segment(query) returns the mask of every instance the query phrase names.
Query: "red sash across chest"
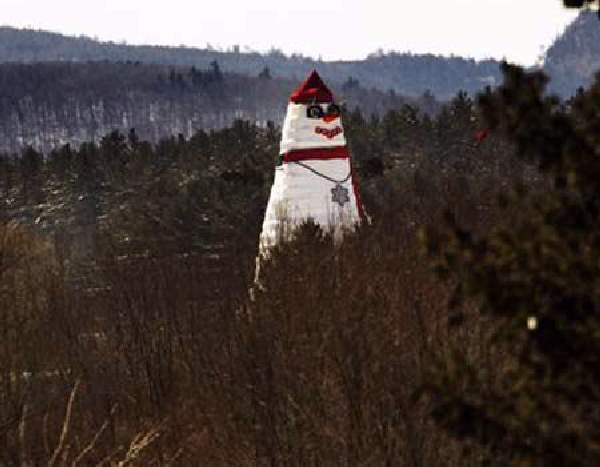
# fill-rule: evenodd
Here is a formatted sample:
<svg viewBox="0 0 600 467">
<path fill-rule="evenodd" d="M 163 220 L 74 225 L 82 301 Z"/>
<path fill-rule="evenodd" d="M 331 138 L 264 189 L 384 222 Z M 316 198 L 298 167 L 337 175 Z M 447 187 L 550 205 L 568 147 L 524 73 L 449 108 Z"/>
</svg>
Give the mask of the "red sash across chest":
<svg viewBox="0 0 600 467">
<path fill-rule="evenodd" d="M 349 153 L 346 146 L 338 146 L 340 147 L 303 149 L 289 151 L 283 155 L 283 162 L 290 162 L 310 160 L 346 159 L 349 158 Z"/>
</svg>

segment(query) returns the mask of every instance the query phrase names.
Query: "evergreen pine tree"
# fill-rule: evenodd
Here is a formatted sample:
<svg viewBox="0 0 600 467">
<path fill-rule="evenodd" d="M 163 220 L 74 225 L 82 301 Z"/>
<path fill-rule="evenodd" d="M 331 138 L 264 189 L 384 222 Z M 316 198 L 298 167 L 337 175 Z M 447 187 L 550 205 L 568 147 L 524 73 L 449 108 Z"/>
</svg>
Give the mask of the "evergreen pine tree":
<svg viewBox="0 0 600 467">
<path fill-rule="evenodd" d="M 476 308 L 482 321 L 492 323 L 492 337 L 484 343 L 498 360 L 496 375 L 482 374 L 475 359 L 459 352 L 455 358 L 440 363 L 427 385 L 435 403 L 434 417 L 453 434 L 489 449 L 491 457 L 525 465 L 599 465 L 600 447 L 596 434 L 600 432 L 600 280 L 600 130 L 600 77 L 591 89 L 579 94 L 568 108 L 555 97 L 543 95 L 547 79 L 541 72 L 528 73 L 517 67 L 504 65 L 505 82 L 498 90 L 480 95 L 479 104 L 489 127 L 497 133 L 504 133 L 514 144 L 519 158 L 537 165 L 543 176 L 542 186 L 534 190 L 519 189 L 502 201 L 507 208 L 507 222 L 480 236 L 450 219 L 446 232 L 429 232 L 429 250 L 440 258 L 438 271 L 457 285 L 455 297 L 451 305 L 451 321 L 468 327 L 478 315 L 468 311 Z"/>
</svg>

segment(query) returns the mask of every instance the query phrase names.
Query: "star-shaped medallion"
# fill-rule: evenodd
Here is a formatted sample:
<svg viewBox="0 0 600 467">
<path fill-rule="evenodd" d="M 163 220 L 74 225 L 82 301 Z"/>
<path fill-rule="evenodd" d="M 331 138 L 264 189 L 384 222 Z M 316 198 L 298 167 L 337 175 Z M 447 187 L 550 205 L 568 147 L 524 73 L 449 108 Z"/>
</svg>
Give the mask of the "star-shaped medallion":
<svg viewBox="0 0 600 467">
<path fill-rule="evenodd" d="M 331 189 L 332 197 L 332 201 L 338 204 L 343 208 L 344 204 L 350 201 L 348 188 L 347 189 L 340 184 L 336 184 L 336 186 Z"/>
</svg>

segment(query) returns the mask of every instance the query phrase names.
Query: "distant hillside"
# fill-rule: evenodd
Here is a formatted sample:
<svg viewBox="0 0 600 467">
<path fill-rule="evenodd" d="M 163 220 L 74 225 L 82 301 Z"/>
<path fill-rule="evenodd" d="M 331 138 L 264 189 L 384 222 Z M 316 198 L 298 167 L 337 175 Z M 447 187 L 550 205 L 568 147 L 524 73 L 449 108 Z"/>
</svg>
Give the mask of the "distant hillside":
<svg viewBox="0 0 600 467">
<path fill-rule="evenodd" d="M 91 63 L 0 64 L 0 151 L 17 152 L 24 146 L 30 145 L 45 151 L 65 143 L 76 145 L 84 141 L 97 140 L 115 129 L 126 133 L 133 127 L 140 137 L 156 143 L 161 138 L 179 134 L 188 137 L 200 129 L 209 130 L 230 126 L 237 118 L 265 126 L 269 120 L 280 126 L 283 119 L 289 93 L 297 85 L 296 81 L 266 77 L 254 77 L 222 72 L 216 63 L 206 70 L 189 67 L 173 67 L 135 63 Z M 364 115 L 375 114 L 379 115 L 408 103 L 417 105 L 430 113 L 435 112 L 437 104 L 432 98 L 408 99 L 397 94 L 365 89 L 354 82 L 334 88 L 338 97 L 351 110 L 358 107 Z"/>
<path fill-rule="evenodd" d="M 368 88 L 372 87 L 386 92 L 391 89 L 406 96 L 420 96 L 428 89 L 439 99 L 450 99 L 460 90 L 474 93 L 488 84 L 497 84 L 500 78 L 498 62 L 494 60 L 477 61 L 458 57 L 445 57 L 430 55 L 416 55 L 401 53 L 375 54 L 363 61 L 350 61 L 324 62 L 297 55 L 289 57 L 277 51 L 268 54 L 250 53 L 235 51 L 226 52 L 213 50 L 182 47 L 134 46 L 109 42 L 101 42 L 85 37 L 71 37 L 49 32 L 1 27 L 0 32 L 0 62 L 19 62 L 23 63 L 57 61 L 82 62 L 107 60 L 113 62 L 138 62 L 178 66 L 195 66 L 199 68 L 208 68 L 211 62 L 216 60 L 224 71 L 255 76 L 266 66 L 270 68 L 273 76 L 298 80 L 304 77 L 311 69 L 316 68 L 330 82 L 344 83 L 349 77 L 359 80 L 362 86 Z"/>
<path fill-rule="evenodd" d="M 551 89 L 563 95 L 571 95 L 580 86 L 587 86 L 596 72 L 600 70 L 600 23 L 596 12 L 588 11 L 583 11 L 577 18 L 554 43 L 548 50 L 545 58 L 544 69 L 552 76 Z"/>
</svg>

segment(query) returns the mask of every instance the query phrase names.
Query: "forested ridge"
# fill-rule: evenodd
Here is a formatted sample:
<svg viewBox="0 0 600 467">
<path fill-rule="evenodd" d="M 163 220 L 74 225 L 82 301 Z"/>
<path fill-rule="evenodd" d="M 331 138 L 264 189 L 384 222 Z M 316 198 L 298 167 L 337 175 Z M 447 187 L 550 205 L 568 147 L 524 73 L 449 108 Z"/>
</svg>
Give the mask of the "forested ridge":
<svg viewBox="0 0 600 467">
<path fill-rule="evenodd" d="M 326 81 L 340 85 L 350 77 L 358 80 L 365 88 L 375 88 L 385 92 L 391 90 L 407 96 L 418 97 L 428 90 L 441 99 L 449 99 L 461 89 L 473 94 L 485 86 L 499 83 L 499 61 L 493 60 L 479 61 L 457 57 L 445 57 L 428 54 L 417 54 L 393 52 L 387 53 L 380 51 L 363 60 L 351 61 L 323 61 L 299 55 L 288 56 L 277 50 L 268 53 L 242 52 L 238 49 L 226 51 L 185 47 L 137 46 L 97 41 L 87 37 L 72 37 L 50 32 L 31 30 L 22 30 L 5 27 L 0 29 L 0 62 L 26 62 L 67 61 L 80 62 L 108 60 L 112 62 L 127 61 L 190 67 L 194 66 L 200 69 L 209 68 L 211 62 L 218 61 L 224 71 L 255 76 L 268 66 L 274 76 L 298 81 L 304 78 L 312 69 L 317 68 Z"/>
<path fill-rule="evenodd" d="M 3 26 L 0 30 L 0 62 L 14 62 L 27 63 L 57 61 L 77 62 L 98 61 L 123 62 L 128 61 L 207 69 L 213 61 L 218 61 L 226 72 L 256 76 L 267 66 L 274 76 L 299 81 L 312 69 L 317 68 L 327 81 L 340 85 L 350 78 L 357 80 L 366 88 L 375 88 L 385 92 L 392 90 L 406 96 L 418 97 L 428 90 L 442 100 L 447 100 L 461 90 L 474 94 L 488 85 L 494 86 L 500 83 L 499 60 L 476 60 L 454 56 L 450 57 L 389 51 L 376 51 L 364 60 L 346 61 L 323 61 L 297 54 L 289 56 L 278 50 L 265 53 L 242 51 L 237 46 L 228 51 L 187 47 L 141 46 L 110 42 L 102 42 L 85 36 L 75 37 L 45 31 L 17 29 Z M 573 23 L 548 46 L 540 66 L 552 77 L 551 89 L 565 97 L 572 96 L 578 87 L 590 84 L 598 61 L 598 29 L 594 11 L 583 10 Z"/>
<path fill-rule="evenodd" d="M 269 120 L 280 126 L 284 117 L 289 93 L 298 83 L 285 79 L 272 77 L 268 68 L 253 77 L 223 72 L 218 62 L 214 62 L 206 69 L 141 64 L 133 62 L 125 63 L 92 62 L 79 63 L 0 64 L 0 150 L 18 152 L 28 144 L 43 152 L 70 142 L 73 146 L 89 140 L 99 141 L 103 136 L 116 129 L 126 133 L 134 127 L 139 137 L 155 143 L 164 137 L 181 134 L 188 138 L 199 129 L 211 130 L 229 126 L 237 119 L 249 120 L 264 127 Z M 407 98 L 397 94 L 365 89 L 354 79 L 334 88 L 340 101 L 350 108 L 359 107 L 366 115 L 383 113 L 404 103 L 412 103 L 434 113 L 439 105 L 430 94 L 417 99 Z"/>
<path fill-rule="evenodd" d="M 289 57 L 278 51 L 265 54 L 235 50 L 225 51 L 179 47 L 136 46 L 101 42 L 85 37 L 70 37 L 48 32 L 2 27 L 0 31 L 0 74 L 0 150 L 17 152 L 29 145 L 45 152 L 66 143 L 76 145 L 89 140 L 97 141 L 113 130 L 125 132 L 134 127 L 141 138 L 156 143 L 160 138 L 180 133 L 189 138 L 196 130 L 224 128 L 237 119 L 245 119 L 264 126 L 269 120 L 279 125 L 283 119 L 287 94 L 312 68 L 317 68 L 332 85 L 338 97 L 350 108 L 359 107 L 363 113 L 380 115 L 402 103 L 412 103 L 431 115 L 439 108 L 437 101 L 448 100 L 461 90 L 471 94 L 499 83 L 499 63 L 492 60 L 478 62 L 455 57 L 450 58 L 394 52 L 373 54 L 365 60 L 350 62 L 323 62 L 296 55 Z M 550 89 L 564 96 L 572 95 L 577 87 L 589 83 L 595 66 L 597 26 L 592 13 L 584 11 L 547 52 L 544 67 L 552 78 Z"/>
<path fill-rule="evenodd" d="M 594 75 L 600 67 L 600 27 L 596 12 L 590 11 L 582 11 L 579 15 L 554 42 L 545 53 L 544 68 L 552 78 L 550 89 L 563 95 L 572 94 L 574 89 L 580 86 L 588 87 L 592 83 Z"/>
</svg>

